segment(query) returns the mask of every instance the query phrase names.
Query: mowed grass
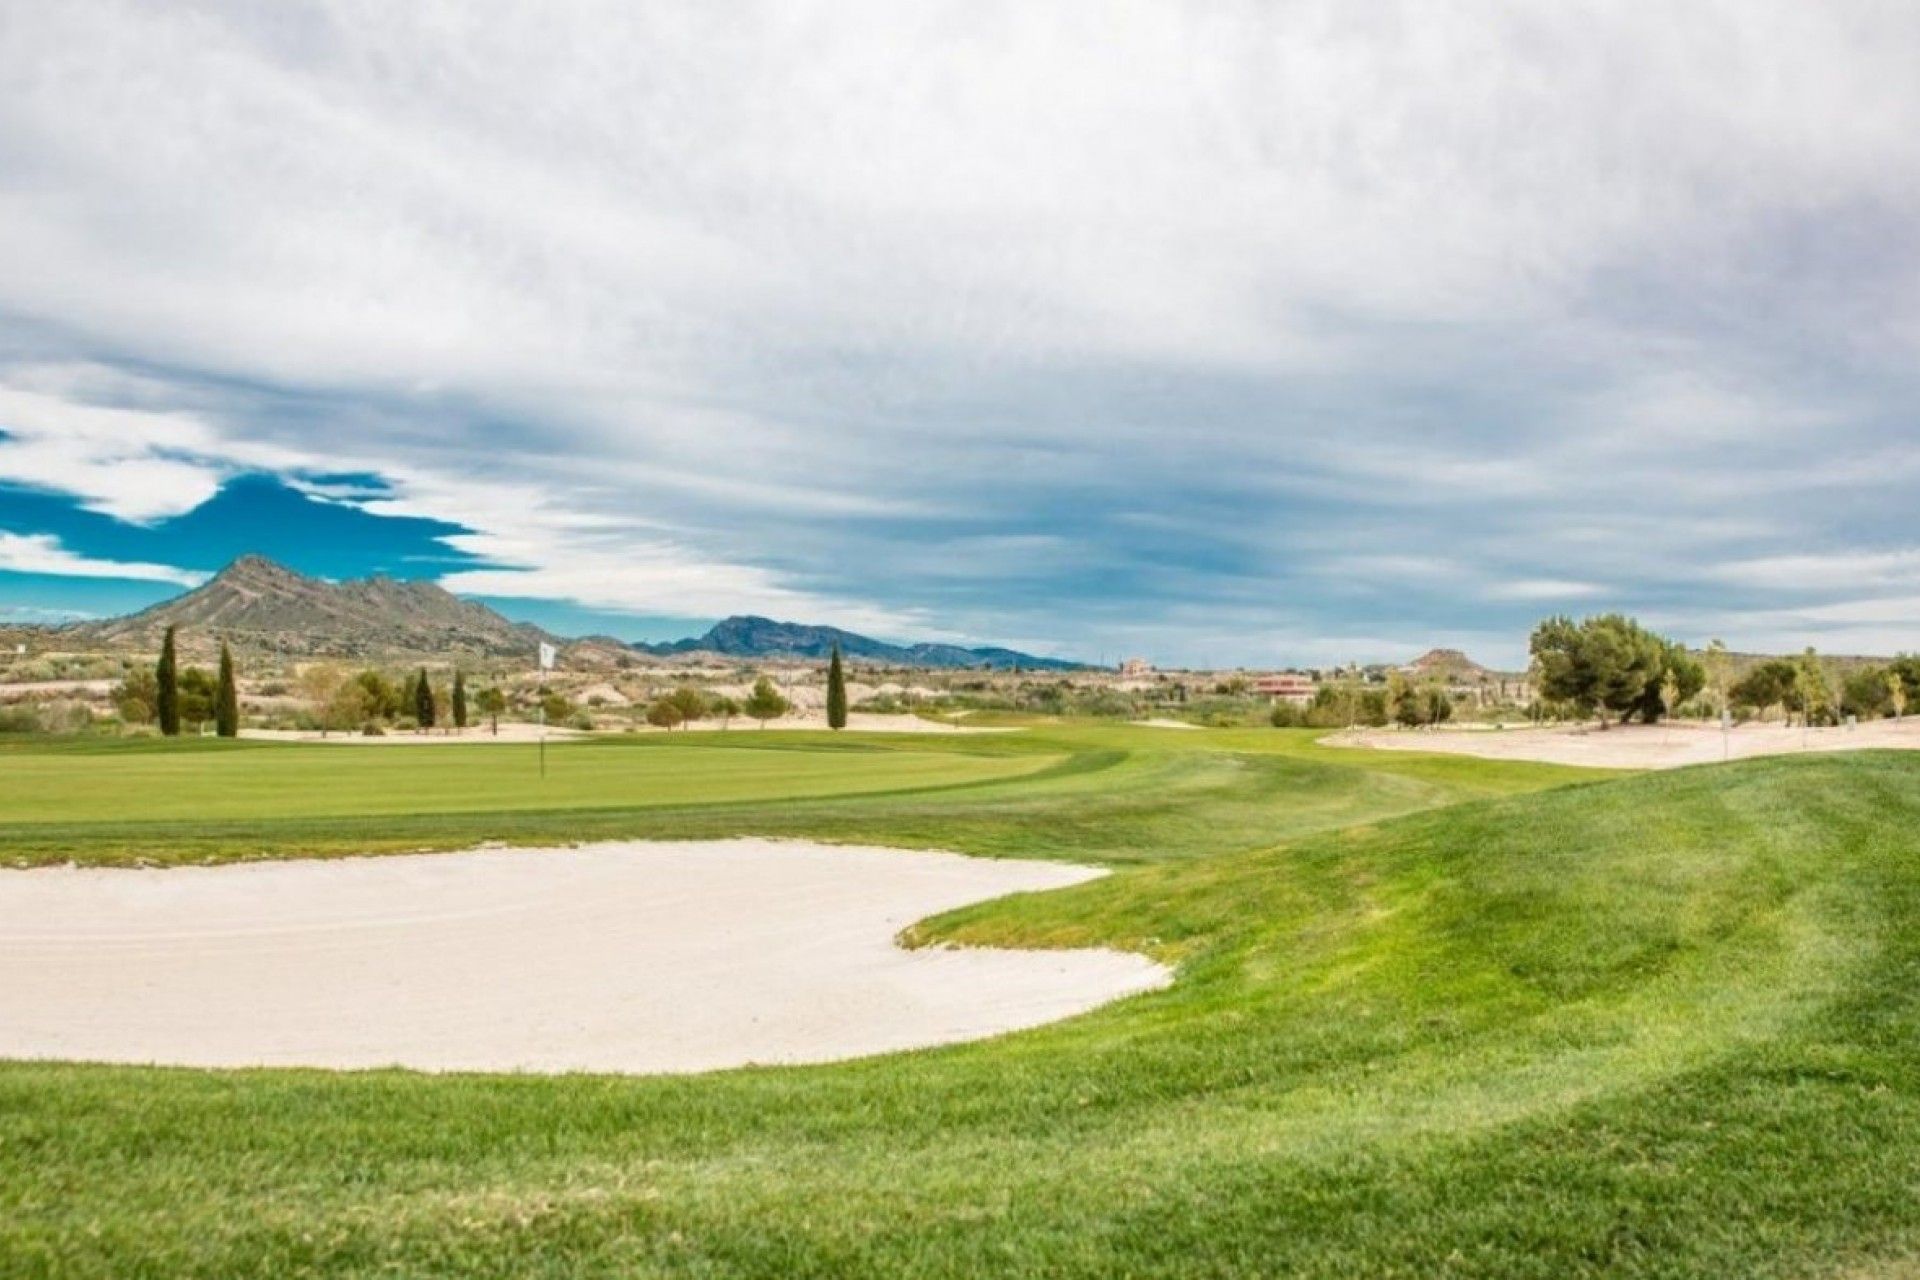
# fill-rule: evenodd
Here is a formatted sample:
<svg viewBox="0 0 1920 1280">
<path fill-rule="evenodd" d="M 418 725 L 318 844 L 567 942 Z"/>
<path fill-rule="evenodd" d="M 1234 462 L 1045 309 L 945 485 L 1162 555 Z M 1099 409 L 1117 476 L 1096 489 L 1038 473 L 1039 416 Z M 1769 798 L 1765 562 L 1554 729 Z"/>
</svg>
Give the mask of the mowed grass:
<svg viewBox="0 0 1920 1280">
<path fill-rule="evenodd" d="M 978 750 L 1067 761 L 957 790 L 808 801 L 848 839 L 919 833 L 979 853 L 1046 833 L 1051 807 L 1073 849 L 1117 852 L 1120 871 L 1099 883 L 970 908 L 919 926 L 916 941 L 1137 947 L 1180 966 L 1175 986 L 1061 1024 L 992 1041 L 833 1066 L 652 1079 L 188 1071 L 17 1064 L 0 1067 L 0 1275 L 1484 1276 L 1903 1276 L 1920 1263 L 1920 757 L 1893 753 L 1769 760 L 1552 787 L 1567 775 L 1323 752 L 1295 735 L 1170 734 L 1064 727 Z M 1305 829 L 1289 829 L 1282 778 L 1306 788 Z"/>
<path fill-rule="evenodd" d="M 535 747 L 518 744 L 310 745 L 142 741 L 0 744 L 0 865 L 164 863 L 467 847 L 490 840 L 539 845 L 619 838 L 698 838 L 767 834 L 1120 864 L 1207 856 L 1352 822 L 1595 775 L 1561 767 L 1398 755 L 1373 761 L 1317 747 L 1304 732 L 1180 733 L 1120 726 L 1037 726 L 1028 731 L 960 736 L 732 732 L 620 737 L 549 745 L 543 778 Z"/>
</svg>

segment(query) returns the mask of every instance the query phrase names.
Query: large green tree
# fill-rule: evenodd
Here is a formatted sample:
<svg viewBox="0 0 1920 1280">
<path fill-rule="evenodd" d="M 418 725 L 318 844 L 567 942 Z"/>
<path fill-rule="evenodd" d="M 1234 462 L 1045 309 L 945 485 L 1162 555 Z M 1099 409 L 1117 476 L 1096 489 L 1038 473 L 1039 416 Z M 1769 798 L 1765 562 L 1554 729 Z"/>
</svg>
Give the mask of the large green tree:
<svg viewBox="0 0 1920 1280">
<path fill-rule="evenodd" d="M 459 730 L 464 730 L 468 723 L 468 704 L 463 672 L 456 668 L 451 693 L 451 713 L 454 727 Z"/>
<path fill-rule="evenodd" d="M 828 672 L 828 684 L 826 706 L 828 725 L 832 730 L 844 729 L 848 720 L 848 701 L 843 663 L 839 646 L 836 642 L 832 648 Z"/>
<path fill-rule="evenodd" d="M 229 645 L 223 640 L 220 651 L 214 714 L 217 736 L 228 738 L 237 738 L 239 724 L 239 709 L 234 664 Z"/>
<path fill-rule="evenodd" d="M 170 625 L 166 628 L 160 656 L 156 668 L 157 701 L 155 710 L 161 733 L 166 736 L 178 736 L 181 728 L 176 640 L 176 628 Z"/>
<path fill-rule="evenodd" d="M 1706 680 L 1705 669 L 1682 646 L 1647 629 L 1625 615 L 1609 614 L 1576 621 L 1563 616 L 1546 619 L 1535 629 L 1529 642 L 1543 698 L 1573 706 L 1582 714 L 1611 713 L 1623 721 L 1637 717 L 1651 724 L 1667 712 L 1670 698 L 1674 707 L 1697 694 Z"/>
</svg>

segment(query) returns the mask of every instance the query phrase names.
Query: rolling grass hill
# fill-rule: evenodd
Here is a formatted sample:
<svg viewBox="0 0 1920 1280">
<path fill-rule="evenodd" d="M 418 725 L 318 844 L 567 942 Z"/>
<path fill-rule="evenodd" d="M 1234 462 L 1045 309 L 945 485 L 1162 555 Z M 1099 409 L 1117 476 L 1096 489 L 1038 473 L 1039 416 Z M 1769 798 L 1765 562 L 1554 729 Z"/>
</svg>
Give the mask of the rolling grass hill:
<svg viewBox="0 0 1920 1280">
<path fill-rule="evenodd" d="M 1574 774 L 1473 761 L 1333 756 L 1288 733 L 1181 734 L 1073 727 L 967 742 L 963 755 L 1035 765 L 1029 772 L 782 804 L 754 798 L 590 815 L 493 809 L 502 830 L 594 832 L 655 823 L 664 835 L 747 829 L 1106 860 L 1122 869 L 1085 887 L 982 904 L 920 925 L 915 941 L 1137 947 L 1180 966 L 1176 985 L 1052 1027 L 976 1044 L 830 1066 L 657 1079 L 185 1071 L 25 1064 L 0 1065 L 0 1271 L 10 1276 L 135 1274 L 961 1276 L 1898 1276 L 1920 1260 L 1920 756 L 1887 754 L 1776 759 L 1559 785 Z M 325 843 L 326 822 L 233 812 L 254 834 L 174 845 L 174 820 L 154 824 L 159 847 L 209 857 Z M 0 830 L 5 842 L 62 833 L 69 855 L 118 861 L 139 840 L 137 819 L 89 825 L 78 811 Z M 691 754 L 737 748 L 677 740 L 663 761 L 627 744 L 566 748 L 570 760 L 695 769 Z M 358 812 L 368 834 L 478 830 L 475 810 L 420 816 Z M 952 744 L 889 742 L 833 758 L 858 771 L 879 752 L 953 752 Z M 410 768 L 435 749 L 364 750 Z M 797 739 L 788 749 L 808 756 L 841 748 Z M 246 756 L 183 756 L 217 769 Z"/>
</svg>

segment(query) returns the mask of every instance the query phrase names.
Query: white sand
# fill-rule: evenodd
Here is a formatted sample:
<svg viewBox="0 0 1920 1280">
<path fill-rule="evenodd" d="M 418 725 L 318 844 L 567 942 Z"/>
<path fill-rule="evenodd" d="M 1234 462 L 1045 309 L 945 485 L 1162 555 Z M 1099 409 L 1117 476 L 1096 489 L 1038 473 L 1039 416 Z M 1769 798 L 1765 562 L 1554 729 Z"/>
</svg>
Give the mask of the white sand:
<svg viewBox="0 0 1920 1280">
<path fill-rule="evenodd" d="M 1135 726 L 1177 730 L 1196 730 L 1202 727 L 1189 722 L 1163 717 L 1151 717 L 1128 722 Z"/>
<path fill-rule="evenodd" d="M 1602 731 L 1594 725 L 1503 729 L 1467 728 L 1429 731 L 1365 730 L 1335 735 L 1322 741 L 1338 746 L 1433 752 L 1600 767 L 1659 769 L 1778 754 L 1842 751 L 1875 748 L 1920 749 L 1920 717 L 1901 721 L 1877 720 L 1856 726 L 1804 729 L 1756 723 L 1737 726 L 1724 735 L 1718 727 L 1698 724 L 1616 725 Z"/>
<path fill-rule="evenodd" d="M 1069 865 L 745 839 L 710 842 L 605 844 L 565 850 L 512 850 L 151 870 L 51 868 L 0 873 L 0 1056 L 229 1067 L 249 1065 L 541 1071 L 682 1072 L 760 1063 L 816 1062 L 976 1038 L 1053 1021 L 1171 980 L 1163 966 L 1119 951 L 903 950 L 892 941 L 901 928 L 932 913 L 1009 893 L 1070 886 L 1103 873 Z"/>
</svg>

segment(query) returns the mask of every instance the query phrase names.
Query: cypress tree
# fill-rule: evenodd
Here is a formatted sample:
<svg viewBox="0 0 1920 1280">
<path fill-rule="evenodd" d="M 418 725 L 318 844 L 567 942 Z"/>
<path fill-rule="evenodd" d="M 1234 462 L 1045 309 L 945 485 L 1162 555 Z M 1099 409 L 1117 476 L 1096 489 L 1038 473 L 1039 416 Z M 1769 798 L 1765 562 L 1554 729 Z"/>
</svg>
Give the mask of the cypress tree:
<svg viewBox="0 0 1920 1280">
<path fill-rule="evenodd" d="M 844 729 L 848 720 L 848 706 L 843 665 L 839 646 L 836 641 L 832 649 L 828 673 L 827 716 L 829 727 L 835 730 Z"/>
<path fill-rule="evenodd" d="M 161 653 L 156 670 L 157 694 L 157 718 L 162 735 L 178 736 L 180 732 L 178 673 L 176 653 L 176 627 L 169 625 L 165 632 Z"/>
<path fill-rule="evenodd" d="M 416 719 L 421 729 L 431 729 L 435 722 L 435 708 L 431 684 L 426 671 L 423 667 L 418 674 L 415 689 L 415 699 Z"/>
<path fill-rule="evenodd" d="M 220 652 L 215 710 L 216 732 L 218 737 L 232 738 L 237 737 L 239 722 L 239 711 L 233 659 L 228 645 L 223 639 Z"/>
<path fill-rule="evenodd" d="M 454 727 L 459 730 L 464 730 L 468 722 L 468 711 L 463 672 L 456 668 L 451 695 L 451 708 Z"/>
</svg>

